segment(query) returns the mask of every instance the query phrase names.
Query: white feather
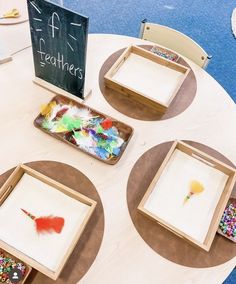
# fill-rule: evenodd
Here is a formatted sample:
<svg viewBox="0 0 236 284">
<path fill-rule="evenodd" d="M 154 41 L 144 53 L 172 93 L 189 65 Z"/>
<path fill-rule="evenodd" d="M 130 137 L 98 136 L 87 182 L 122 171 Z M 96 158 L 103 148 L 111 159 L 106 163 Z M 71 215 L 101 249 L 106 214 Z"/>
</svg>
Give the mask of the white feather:
<svg viewBox="0 0 236 284">
<path fill-rule="evenodd" d="M 79 108 L 76 106 L 71 106 L 66 113 L 68 115 L 72 117 L 76 117 L 84 119 L 88 119 L 92 117 L 90 110 L 87 108 Z"/>
<path fill-rule="evenodd" d="M 117 144 L 118 149 L 119 148 L 123 145 L 124 141 L 122 138 L 118 137 L 116 138 Z"/>
</svg>

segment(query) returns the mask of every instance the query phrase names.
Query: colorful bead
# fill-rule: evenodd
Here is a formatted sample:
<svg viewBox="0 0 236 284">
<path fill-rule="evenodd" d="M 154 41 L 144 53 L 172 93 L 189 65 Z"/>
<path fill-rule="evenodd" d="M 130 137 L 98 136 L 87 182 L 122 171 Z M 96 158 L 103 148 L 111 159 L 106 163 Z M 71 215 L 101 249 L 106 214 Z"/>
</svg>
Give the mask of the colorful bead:
<svg viewBox="0 0 236 284">
<path fill-rule="evenodd" d="M 236 241 L 236 203 L 230 203 L 226 208 L 224 212 L 220 222 L 219 227 L 223 233 L 227 235 L 228 237 L 233 238 L 234 241 Z"/>
<path fill-rule="evenodd" d="M 179 57 L 176 53 L 172 52 L 169 50 L 167 50 L 158 46 L 153 46 L 151 50 L 151 52 L 152 52 L 157 55 L 169 60 L 176 62 L 178 61 Z"/>
<path fill-rule="evenodd" d="M 20 270 L 21 270 L 23 277 L 26 273 L 26 267 L 23 263 L 19 262 L 18 262 L 14 259 L 5 255 L 6 254 L 2 251 L 0 251 L 0 282 L 3 283 L 11 283 L 9 278 L 8 275 L 8 274 L 12 269 L 17 268 Z"/>
</svg>

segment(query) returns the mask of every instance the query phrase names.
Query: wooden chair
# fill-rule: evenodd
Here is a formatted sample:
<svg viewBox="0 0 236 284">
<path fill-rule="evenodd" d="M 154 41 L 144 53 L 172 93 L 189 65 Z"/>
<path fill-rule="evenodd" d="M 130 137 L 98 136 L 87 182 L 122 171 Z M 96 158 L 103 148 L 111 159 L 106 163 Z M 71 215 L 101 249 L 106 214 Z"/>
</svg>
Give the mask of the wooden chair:
<svg viewBox="0 0 236 284">
<path fill-rule="evenodd" d="M 149 23 L 146 19 L 141 22 L 140 33 L 139 37 L 142 39 L 154 42 L 154 43 L 159 44 L 176 52 L 188 58 L 204 69 L 206 68 L 212 56 L 209 56 L 203 48 L 193 40 L 189 37 L 178 31 L 168 27 L 153 23 Z"/>
</svg>

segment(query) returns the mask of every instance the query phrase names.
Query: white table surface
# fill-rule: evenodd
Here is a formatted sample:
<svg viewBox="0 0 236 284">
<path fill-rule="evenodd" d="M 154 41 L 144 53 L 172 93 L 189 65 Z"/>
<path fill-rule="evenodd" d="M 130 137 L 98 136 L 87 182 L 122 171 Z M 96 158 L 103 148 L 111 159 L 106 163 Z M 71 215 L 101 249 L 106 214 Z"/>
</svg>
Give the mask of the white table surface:
<svg viewBox="0 0 236 284">
<path fill-rule="evenodd" d="M 13 61 L 0 65 L 1 107 L 0 117 L 1 123 L 0 162 L 0 174 L 21 163 L 40 160 L 55 160 L 71 165 L 87 175 L 96 187 L 100 195 L 104 207 L 105 221 L 105 229 L 103 241 L 99 252 L 92 266 L 80 282 L 86 284 L 125 283 L 140 283 L 187 284 L 191 283 L 204 284 L 222 283 L 236 265 L 236 257 L 224 264 L 210 268 L 196 269 L 178 265 L 165 259 L 152 250 L 142 239 L 137 232 L 130 218 L 127 206 L 126 193 L 126 188 L 129 175 L 137 159 L 150 148 L 165 141 L 180 139 L 193 140 L 207 145 L 220 152 L 236 164 L 236 152 L 235 148 L 236 134 L 235 128 L 236 122 L 236 106 L 230 97 L 216 81 L 202 69 L 187 59 L 194 72 L 197 80 L 197 93 L 193 102 L 183 113 L 169 120 L 148 122 L 129 118 L 111 107 L 100 92 L 98 81 L 98 74 L 103 63 L 114 52 L 133 43 L 139 44 L 144 42 L 139 39 L 124 36 L 101 34 L 89 34 L 87 58 L 87 81 L 93 92 L 86 100 L 86 104 L 126 123 L 134 128 L 134 134 L 120 161 L 114 166 L 107 165 L 47 135 L 33 126 L 33 120 L 38 114 L 41 105 L 46 103 L 55 95 L 32 82 L 34 75 L 32 52 L 29 48 L 15 54 Z"/>
<path fill-rule="evenodd" d="M 23 49 L 30 46 L 31 44 L 30 34 L 29 27 L 29 23 L 27 20 L 26 22 L 18 24 L 12 25 L 0 25 L 0 49 L 2 44 L 3 45 L 5 50 L 9 55 L 13 55 Z"/>
<path fill-rule="evenodd" d="M 7 12 L 11 11 L 14 8 L 18 9 L 20 16 L 19 18 L 0 19 L 0 54 L 4 47 L 4 53 L 11 55 L 25 48 L 26 47 L 31 45 L 28 19 L 27 2 L 26 0 L 0 0 L 0 17 Z"/>
</svg>

